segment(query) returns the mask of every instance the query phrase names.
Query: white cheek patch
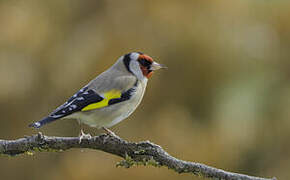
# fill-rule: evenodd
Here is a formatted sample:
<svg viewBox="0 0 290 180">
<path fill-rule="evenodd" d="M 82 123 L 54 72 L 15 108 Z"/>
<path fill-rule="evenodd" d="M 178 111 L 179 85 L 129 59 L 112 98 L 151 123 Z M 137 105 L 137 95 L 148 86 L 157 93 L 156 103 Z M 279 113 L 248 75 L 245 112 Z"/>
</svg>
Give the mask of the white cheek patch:
<svg viewBox="0 0 290 180">
<path fill-rule="evenodd" d="M 133 53 L 131 53 L 130 58 L 133 60 L 137 61 L 138 57 L 139 59 L 139 54 L 135 52 Z"/>
<path fill-rule="evenodd" d="M 129 64 L 130 69 L 135 76 L 140 80 L 142 80 L 146 79 L 146 76 L 145 78 L 140 67 L 140 65 L 138 61 L 139 56 L 140 54 L 135 52 L 133 53 L 131 53 L 130 56 L 131 61 L 130 62 L 130 66 Z"/>
<path fill-rule="evenodd" d="M 130 69 L 133 73 L 139 80 L 143 80 L 145 78 L 142 72 L 139 64 L 136 60 L 132 60 L 130 64 Z"/>
</svg>

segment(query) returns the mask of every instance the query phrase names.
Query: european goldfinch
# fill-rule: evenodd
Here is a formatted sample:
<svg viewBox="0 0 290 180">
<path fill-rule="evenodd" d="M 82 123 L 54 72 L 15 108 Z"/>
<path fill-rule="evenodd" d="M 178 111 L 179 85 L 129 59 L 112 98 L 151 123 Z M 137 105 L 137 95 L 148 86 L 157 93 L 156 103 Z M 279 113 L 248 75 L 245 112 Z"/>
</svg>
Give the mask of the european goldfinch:
<svg viewBox="0 0 290 180">
<path fill-rule="evenodd" d="M 165 67 L 166 66 L 154 62 L 152 58 L 145 54 L 138 52 L 132 52 L 120 57 L 115 64 L 106 71 L 102 73 L 75 94 L 66 102 L 55 110 L 48 116 L 37 122 L 30 124 L 29 127 L 39 128 L 46 124 L 59 119 L 74 119 L 81 123 L 83 123 L 92 127 L 103 128 L 108 132 L 110 132 L 107 128 L 111 127 L 123 120 L 133 113 L 140 103 L 143 97 L 147 84 L 148 79 L 151 77 L 154 71 Z"/>
</svg>

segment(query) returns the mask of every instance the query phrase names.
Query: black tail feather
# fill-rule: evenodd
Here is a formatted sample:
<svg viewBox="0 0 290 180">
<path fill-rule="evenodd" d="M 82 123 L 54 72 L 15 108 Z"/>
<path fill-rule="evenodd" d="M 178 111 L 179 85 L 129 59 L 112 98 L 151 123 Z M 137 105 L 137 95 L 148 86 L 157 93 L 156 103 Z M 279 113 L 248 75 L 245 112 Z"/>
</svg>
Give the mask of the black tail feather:
<svg viewBox="0 0 290 180">
<path fill-rule="evenodd" d="M 48 116 L 49 117 L 46 117 L 39 121 L 31 124 L 30 123 L 29 127 L 39 128 L 46 124 L 54 121 L 58 119 L 52 117 Z"/>
</svg>

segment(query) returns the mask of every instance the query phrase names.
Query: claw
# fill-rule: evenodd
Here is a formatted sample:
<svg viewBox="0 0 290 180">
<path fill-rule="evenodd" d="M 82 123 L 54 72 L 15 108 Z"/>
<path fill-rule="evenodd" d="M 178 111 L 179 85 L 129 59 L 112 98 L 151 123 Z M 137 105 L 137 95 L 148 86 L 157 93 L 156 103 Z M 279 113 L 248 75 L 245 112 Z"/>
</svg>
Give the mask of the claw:
<svg viewBox="0 0 290 180">
<path fill-rule="evenodd" d="M 79 138 L 79 145 L 83 139 L 91 139 L 92 137 L 89 133 L 87 134 L 84 133 L 82 129 L 81 130 Z"/>
<path fill-rule="evenodd" d="M 118 136 L 112 131 L 107 128 L 103 127 L 101 128 L 109 135 L 113 137 L 119 138 L 119 136 Z"/>
</svg>

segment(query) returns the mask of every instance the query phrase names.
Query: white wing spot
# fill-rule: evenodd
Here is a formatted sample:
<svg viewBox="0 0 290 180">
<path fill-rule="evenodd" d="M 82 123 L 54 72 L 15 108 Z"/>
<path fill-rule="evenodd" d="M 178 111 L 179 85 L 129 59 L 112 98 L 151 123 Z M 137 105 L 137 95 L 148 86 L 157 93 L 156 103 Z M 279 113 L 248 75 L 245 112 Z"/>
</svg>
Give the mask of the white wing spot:
<svg viewBox="0 0 290 180">
<path fill-rule="evenodd" d="M 71 108 L 76 109 L 77 107 L 77 105 L 73 105 L 75 104 L 71 105 Z"/>
<path fill-rule="evenodd" d="M 42 125 L 38 122 L 37 122 L 33 124 L 36 124 L 34 125 L 38 127 Z"/>
<path fill-rule="evenodd" d="M 84 98 L 83 97 L 80 97 L 76 98 L 76 100 L 84 100 Z"/>
<path fill-rule="evenodd" d="M 54 115 L 50 117 L 57 118 L 58 118 L 62 116 L 63 115 Z"/>
</svg>

